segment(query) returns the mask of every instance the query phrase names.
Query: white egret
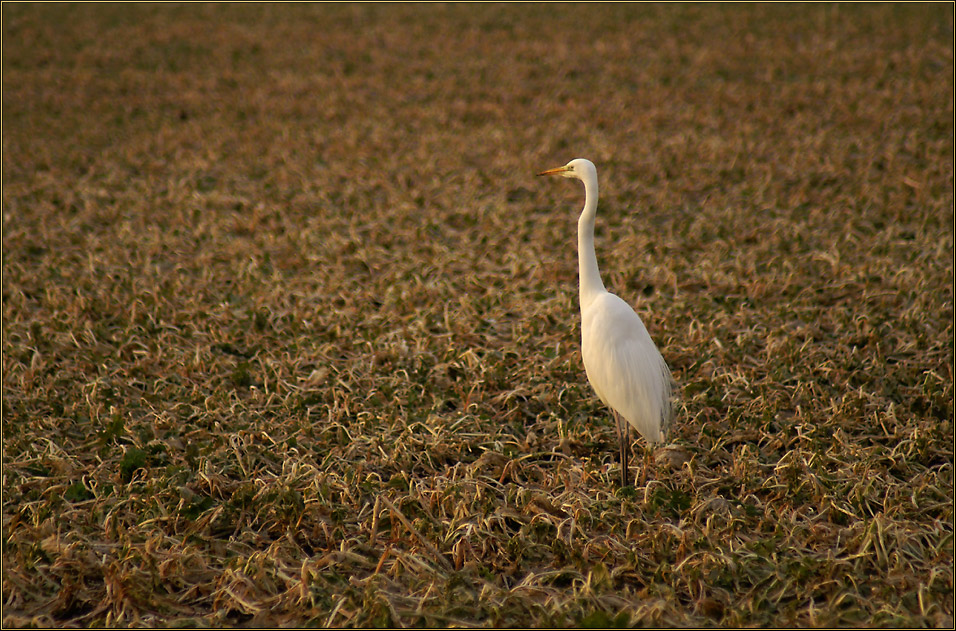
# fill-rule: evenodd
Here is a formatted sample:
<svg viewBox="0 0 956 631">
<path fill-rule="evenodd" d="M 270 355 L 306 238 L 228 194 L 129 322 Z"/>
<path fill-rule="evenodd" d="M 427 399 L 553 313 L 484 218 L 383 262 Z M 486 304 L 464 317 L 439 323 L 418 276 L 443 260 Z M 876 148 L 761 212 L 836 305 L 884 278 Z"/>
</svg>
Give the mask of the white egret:
<svg viewBox="0 0 956 631">
<path fill-rule="evenodd" d="M 598 182 L 595 165 L 586 159 L 574 159 L 564 166 L 544 171 L 537 175 L 556 175 L 582 180 L 585 188 L 585 204 L 578 222 L 579 293 L 581 315 L 582 356 L 588 380 L 601 401 L 611 409 L 617 427 L 620 449 L 622 486 L 627 486 L 628 476 L 627 456 L 630 444 L 629 426 L 633 425 L 649 444 L 663 442 L 672 418 L 670 371 L 639 316 L 624 300 L 606 290 L 601 278 L 594 246 L 594 229 L 598 198 Z"/>
</svg>

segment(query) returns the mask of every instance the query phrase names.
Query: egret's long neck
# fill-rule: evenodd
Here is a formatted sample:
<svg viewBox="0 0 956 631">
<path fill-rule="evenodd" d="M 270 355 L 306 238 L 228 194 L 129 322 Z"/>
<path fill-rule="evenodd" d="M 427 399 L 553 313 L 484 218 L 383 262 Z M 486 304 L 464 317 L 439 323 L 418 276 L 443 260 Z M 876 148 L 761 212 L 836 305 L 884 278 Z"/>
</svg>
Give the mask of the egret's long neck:
<svg viewBox="0 0 956 631">
<path fill-rule="evenodd" d="M 598 294 L 606 291 L 600 275 L 594 245 L 594 233 L 595 219 L 598 201 L 598 185 L 596 176 L 583 179 L 586 196 L 585 205 L 578 222 L 579 287 L 580 303 L 582 309 Z"/>
</svg>

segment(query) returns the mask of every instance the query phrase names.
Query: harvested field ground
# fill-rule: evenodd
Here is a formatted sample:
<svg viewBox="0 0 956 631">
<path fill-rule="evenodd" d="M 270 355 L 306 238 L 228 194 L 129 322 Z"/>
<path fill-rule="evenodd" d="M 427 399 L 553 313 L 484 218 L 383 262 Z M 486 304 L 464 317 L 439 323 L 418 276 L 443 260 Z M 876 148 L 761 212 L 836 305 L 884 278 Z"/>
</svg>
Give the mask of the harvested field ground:
<svg viewBox="0 0 956 631">
<path fill-rule="evenodd" d="M 3 626 L 424 626 L 953 626 L 954 16 L 948 5 L 3 5 L 2 457 Z M 584 194 L 580 183 L 533 177 L 578 156 L 595 161 L 602 181 L 596 244 L 606 286 L 636 306 L 680 384 L 670 446 L 645 455 L 642 440 L 634 441 L 636 486 L 620 489 L 614 426 L 587 383 L 580 357 L 575 229 Z"/>
</svg>

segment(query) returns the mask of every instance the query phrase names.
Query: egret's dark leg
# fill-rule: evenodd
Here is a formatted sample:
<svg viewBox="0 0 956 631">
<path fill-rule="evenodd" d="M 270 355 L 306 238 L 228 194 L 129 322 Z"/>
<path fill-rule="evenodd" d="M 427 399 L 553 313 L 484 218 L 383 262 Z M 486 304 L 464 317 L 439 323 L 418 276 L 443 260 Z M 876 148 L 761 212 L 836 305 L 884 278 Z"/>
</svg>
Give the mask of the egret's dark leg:
<svg viewBox="0 0 956 631">
<path fill-rule="evenodd" d="M 615 420 L 619 441 L 619 456 L 621 467 L 621 480 L 622 488 L 628 486 L 628 457 L 629 427 L 627 421 L 622 418 L 616 411 L 612 411 Z"/>
<path fill-rule="evenodd" d="M 624 439 L 623 452 L 624 450 L 624 486 L 628 486 L 629 474 L 628 469 L 629 463 L 629 459 L 631 448 L 630 429 L 630 425 L 628 421 L 621 416 L 621 422 L 623 427 Z"/>
<path fill-rule="evenodd" d="M 623 438 L 621 432 L 621 428 L 619 418 L 616 411 L 612 410 L 612 417 L 614 421 L 615 425 L 615 429 L 616 435 L 618 439 L 619 455 L 619 463 L 622 456 L 621 446 L 623 443 Z"/>
</svg>

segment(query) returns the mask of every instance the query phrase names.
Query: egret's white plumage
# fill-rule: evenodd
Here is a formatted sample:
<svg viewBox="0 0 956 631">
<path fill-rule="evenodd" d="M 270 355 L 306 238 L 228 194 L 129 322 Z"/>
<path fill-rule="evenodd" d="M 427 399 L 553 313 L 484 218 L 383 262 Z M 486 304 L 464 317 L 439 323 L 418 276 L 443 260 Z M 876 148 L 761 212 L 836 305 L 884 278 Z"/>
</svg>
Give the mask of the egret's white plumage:
<svg viewBox="0 0 956 631">
<path fill-rule="evenodd" d="M 585 205 L 578 222 L 578 243 L 582 347 L 582 355 L 588 379 L 599 398 L 615 415 L 621 440 L 622 482 L 627 485 L 627 425 L 633 426 L 649 443 L 663 442 L 672 418 L 670 371 L 637 313 L 622 299 L 606 290 L 601 279 L 594 247 L 594 228 L 598 197 L 598 185 L 596 167 L 587 159 L 574 159 L 565 166 L 545 171 L 538 175 L 558 175 L 581 180 L 585 187 Z M 619 416 L 627 422 L 621 423 Z"/>
<path fill-rule="evenodd" d="M 606 292 L 592 299 L 590 304 L 582 308 L 582 354 L 588 379 L 601 401 L 620 414 L 650 443 L 663 442 L 671 419 L 670 384 L 670 372 L 643 323 L 631 307 L 616 295 Z"/>
</svg>

